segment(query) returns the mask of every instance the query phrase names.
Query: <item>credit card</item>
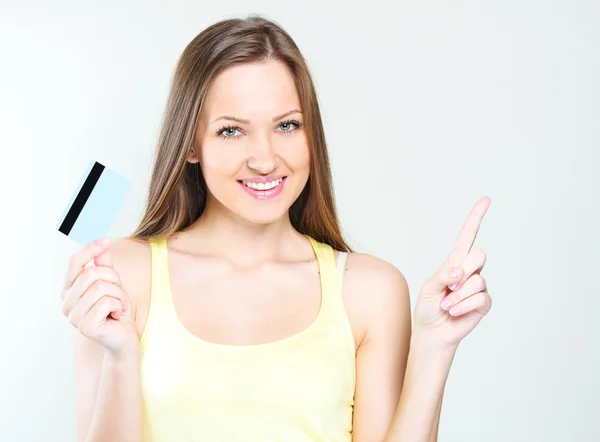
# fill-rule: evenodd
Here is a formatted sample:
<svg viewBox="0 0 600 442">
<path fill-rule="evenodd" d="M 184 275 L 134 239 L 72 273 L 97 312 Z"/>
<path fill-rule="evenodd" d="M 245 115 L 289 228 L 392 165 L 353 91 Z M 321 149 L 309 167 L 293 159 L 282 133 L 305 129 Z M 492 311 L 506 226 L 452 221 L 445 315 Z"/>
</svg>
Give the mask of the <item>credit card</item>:
<svg viewBox="0 0 600 442">
<path fill-rule="evenodd" d="M 82 245 L 87 244 L 95 240 L 106 237 L 133 184 L 126 178 L 96 161 L 92 161 L 84 174 L 82 179 L 57 225 L 57 230 Z"/>
</svg>

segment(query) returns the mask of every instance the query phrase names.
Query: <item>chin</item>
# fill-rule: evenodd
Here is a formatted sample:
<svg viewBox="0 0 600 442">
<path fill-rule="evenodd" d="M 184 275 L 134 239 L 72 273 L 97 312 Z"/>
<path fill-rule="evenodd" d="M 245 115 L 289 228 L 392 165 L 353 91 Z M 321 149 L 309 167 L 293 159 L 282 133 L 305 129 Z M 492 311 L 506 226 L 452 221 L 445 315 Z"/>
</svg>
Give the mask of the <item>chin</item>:
<svg viewBox="0 0 600 442">
<path fill-rule="evenodd" d="M 254 200 L 243 198 L 234 202 L 229 208 L 236 215 L 242 219 L 253 224 L 264 225 L 276 223 L 289 217 L 289 210 L 294 200 L 288 195 L 279 195 L 279 198 L 272 200 Z"/>
<path fill-rule="evenodd" d="M 288 210 L 269 210 L 257 208 L 255 210 L 249 209 L 234 211 L 239 217 L 250 223 L 260 225 L 267 225 L 276 223 L 283 219 L 288 217 Z"/>
</svg>

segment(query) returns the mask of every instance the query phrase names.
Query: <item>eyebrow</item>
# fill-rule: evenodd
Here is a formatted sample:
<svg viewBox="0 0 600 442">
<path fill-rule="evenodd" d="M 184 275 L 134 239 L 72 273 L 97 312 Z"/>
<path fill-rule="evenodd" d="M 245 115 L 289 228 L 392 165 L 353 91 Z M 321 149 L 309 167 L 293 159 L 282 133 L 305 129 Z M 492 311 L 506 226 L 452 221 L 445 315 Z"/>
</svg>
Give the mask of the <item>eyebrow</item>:
<svg viewBox="0 0 600 442">
<path fill-rule="evenodd" d="M 211 124 L 219 120 L 229 120 L 237 122 L 241 124 L 250 124 L 252 123 L 248 120 L 232 116 L 221 116 L 211 121 L 209 124 Z M 302 113 L 299 109 L 294 109 L 277 116 L 272 119 L 273 123 L 284 118 L 294 113 Z"/>
</svg>

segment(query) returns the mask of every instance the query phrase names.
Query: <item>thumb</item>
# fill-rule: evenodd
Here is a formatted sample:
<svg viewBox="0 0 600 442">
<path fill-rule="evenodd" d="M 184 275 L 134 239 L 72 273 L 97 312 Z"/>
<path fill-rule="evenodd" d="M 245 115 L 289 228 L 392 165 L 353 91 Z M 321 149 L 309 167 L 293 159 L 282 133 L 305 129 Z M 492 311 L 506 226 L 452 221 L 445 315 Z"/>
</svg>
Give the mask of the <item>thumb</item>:
<svg viewBox="0 0 600 442">
<path fill-rule="evenodd" d="M 109 244 L 107 248 L 100 254 L 95 257 L 94 258 L 94 263 L 96 266 L 100 266 L 113 268 L 113 263 L 111 254 L 110 250 L 111 244 Z"/>
<path fill-rule="evenodd" d="M 434 297 L 445 294 L 445 289 L 449 286 L 457 282 L 460 282 L 464 274 L 462 267 L 453 267 L 449 268 L 446 266 L 442 266 L 436 273 L 425 281 L 421 289 L 421 296 L 428 298 Z"/>
</svg>

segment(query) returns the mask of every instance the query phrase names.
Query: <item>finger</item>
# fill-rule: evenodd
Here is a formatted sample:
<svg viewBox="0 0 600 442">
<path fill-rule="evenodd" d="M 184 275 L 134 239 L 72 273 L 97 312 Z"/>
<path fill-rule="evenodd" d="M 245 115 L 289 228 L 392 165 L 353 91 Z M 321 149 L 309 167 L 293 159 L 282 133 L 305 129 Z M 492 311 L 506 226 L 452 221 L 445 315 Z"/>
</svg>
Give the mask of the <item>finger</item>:
<svg viewBox="0 0 600 442">
<path fill-rule="evenodd" d="M 90 321 L 90 323 L 95 325 L 100 324 L 104 321 L 106 321 L 109 315 L 113 313 L 121 312 L 122 305 L 120 301 L 114 298 L 110 297 L 103 297 L 95 304 L 89 312 L 86 319 Z"/>
<path fill-rule="evenodd" d="M 102 334 L 101 327 L 103 323 L 110 320 L 109 316 L 113 313 L 119 312 L 121 307 L 121 302 L 115 298 L 105 296 L 98 300 L 98 301 L 82 319 L 76 325 L 77 329 L 83 334 L 89 337 L 97 336 Z"/>
<path fill-rule="evenodd" d="M 461 266 L 464 270 L 464 274 L 460 281 L 449 286 L 449 289 L 453 291 L 457 290 L 462 284 L 474 274 L 480 272 L 484 266 L 486 262 L 487 257 L 484 251 L 480 249 L 476 249 L 471 251 L 463 262 Z"/>
<path fill-rule="evenodd" d="M 462 227 L 454 247 L 447 260 L 447 264 L 449 267 L 460 265 L 467 256 L 475 240 L 484 216 L 488 209 L 491 201 L 488 197 L 481 197 L 474 206 Z"/>
<path fill-rule="evenodd" d="M 126 301 L 124 291 L 119 287 L 113 284 L 103 281 L 97 281 L 92 286 L 70 310 L 67 315 L 69 319 L 72 323 L 77 322 L 83 318 L 100 299 L 105 296 L 112 297 L 121 302 L 121 311 L 125 310 Z"/>
<path fill-rule="evenodd" d="M 465 271 L 460 267 L 456 267 L 449 269 L 444 266 L 442 266 L 434 275 L 425 281 L 421 289 L 421 295 L 427 297 L 434 297 L 445 293 L 448 286 L 458 281 L 460 281 Z"/>
<path fill-rule="evenodd" d="M 487 291 L 487 285 L 485 280 L 480 274 L 476 274 L 468 278 L 461 288 L 454 292 L 452 292 L 445 297 L 441 304 L 441 308 L 444 310 L 450 310 L 454 306 L 477 293 Z"/>
<path fill-rule="evenodd" d="M 96 298 L 96 303 L 89 305 L 87 302 L 85 306 L 79 304 L 74 307 L 68 315 L 68 319 L 71 324 L 79 329 L 79 324 L 81 324 L 99 302 L 101 302 L 105 298 L 110 298 L 118 303 L 119 308 L 108 312 L 106 316 L 110 315 L 117 319 L 118 319 L 122 313 L 122 301 L 116 297 L 105 294 Z"/>
<path fill-rule="evenodd" d="M 103 243 L 102 240 L 109 240 L 105 238 L 100 240 L 94 241 L 87 244 L 71 256 L 65 278 L 63 289 L 63 300 L 67 290 L 72 286 L 72 285 L 77 277 L 87 264 L 96 256 L 102 253 L 109 245 L 109 243 Z"/>
<path fill-rule="evenodd" d="M 449 312 L 452 316 L 461 316 L 475 311 L 483 316 L 487 314 L 490 310 L 492 305 L 492 301 L 491 298 L 487 292 L 480 292 L 465 299 L 451 309 Z"/>
<path fill-rule="evenodd" d="M 112 268 L 113 266 L 111 251 L 110 250 L 110 246 L 107 248 L 100 254 L 94 258 L 94 262 L 96 266 L 108 267 Z"/>
<path fill-rule="evenodd" d="M 87 290 L 89 290 L 92 285 L 98 281 L 105 281 L 116 285 L 121 286 L 120 278 L 117 272 L 112 269 L 105 267 L 99 267 L 91 266 L 83 269 L 71 287 L 71 288 L 66 291 L 63 304 L 63 313 L 66 317 L 73 307 L 81 298 Z"/>
</svg>

